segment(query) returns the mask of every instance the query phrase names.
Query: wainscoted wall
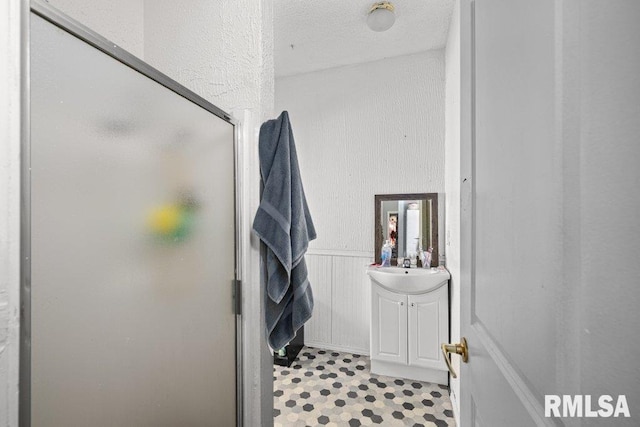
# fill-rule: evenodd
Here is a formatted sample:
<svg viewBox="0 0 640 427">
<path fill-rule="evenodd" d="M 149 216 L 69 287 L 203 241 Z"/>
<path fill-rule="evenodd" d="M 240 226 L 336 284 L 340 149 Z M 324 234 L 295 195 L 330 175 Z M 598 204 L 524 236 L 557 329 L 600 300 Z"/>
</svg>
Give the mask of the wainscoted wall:
<svg viewBox="0 0 640 427">
<path fill-rule="evenodd" d="M 445 78 L 444 50 L 436 50 L 285 77 L 276 78 L 276 111 L 289 110 L 305 191 L 318 236 L 311 244 L 307 259 L 315 302 L 314 316 L 305 329 L 305 340 L 309 345 L 365 353 L 369 353 L 369 283 L 364 271 L 379 248 L 374 248 L 374 194 L 444 192 Z M 444 226 L 440 221 L 441 241 L 444 236 Z M 441 198 L 439 204 L 442 215 L 445 205 Z"/>
<path fill-rule="evenodd" d="M 309 279 L 313 290 L 315 303 L 313 317 L 305 326 L 305 343 L 310 346 L 328 349 L 341 350 L 361 354 L 369 354 L 369 339 L 370 287 L 368 277 L 365 272 L 366 267 L 373 262 L 373 254 L 355 251 L 343 251 L 335 253 L 331 251 L 311 250 L 305 255 L 309 273 Z"/>
</svg>

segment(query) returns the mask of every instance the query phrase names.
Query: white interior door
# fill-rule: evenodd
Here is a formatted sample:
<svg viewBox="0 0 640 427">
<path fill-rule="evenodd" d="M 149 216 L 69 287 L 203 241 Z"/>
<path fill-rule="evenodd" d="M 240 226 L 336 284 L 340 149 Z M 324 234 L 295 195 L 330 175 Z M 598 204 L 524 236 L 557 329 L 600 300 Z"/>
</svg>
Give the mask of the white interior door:
<svg viewBox="0 0 640 427">
<path fill-rule="evenodd" d="M 461 9 L 461 73 L 462 77 L 461 192 L 461 335 L 468 339 L 469 362 L 461 365 L 461 426 L 533 426 L 540 425 L 595 426 L 604 425 L 627 426 L 638 425 L 640 405 L 640 349 L 635 328 L 640 324 L 637 257 L 640 249 L 640 227 L 637 220 L 640 146 L 637 141 L 640 133 L 639 32 L 640 2 L 491 0 L 464 0 Z M 631 410 L 631 418 L 586 417 L 586 407 L 578 417 L 545 416 L 545 395 L 591 395 L 595 406 L 600 395 L 624 396 Z M 609 265 L 615 265 L 609 276 L 604 272 Z"/>
<path fill-rule="evenodd" d="M 462 206 L 461 243 L 462 272 L 471 274 L 461 283 L 462 312 L 461 335 L 467 338 L 470 349 L 469 363 L 461 366 L 461 410 L 462 426 L 525 427 L 545 424 L 541 403 L 545 392 L 551 392 L 555 386 L 555 337 L 556 289 L 562 278 L 557 254 L 561 224 L 561 191 L 560 158 L 555 137 L 554 54 L 554 2 L 477 0 L 471 36 L 475 47 L 474 85 L 471 171 L 464 171 L 462 194 L 468 203 Z"/>
<path fill-rule="evenodd" d="M 232 284 L 235 276 L 234 133 L 233 125 L 33 13 L 31 17 L 31 157 L 30 172 L 31 236 L 31 381 L 20 388 L 25 397 L 30 384 L 30 409 L 20 425 L 56 427 L 89 426 L 231 426 L 236 424 L 236 318 L 233 308 Z"/>
</svg>

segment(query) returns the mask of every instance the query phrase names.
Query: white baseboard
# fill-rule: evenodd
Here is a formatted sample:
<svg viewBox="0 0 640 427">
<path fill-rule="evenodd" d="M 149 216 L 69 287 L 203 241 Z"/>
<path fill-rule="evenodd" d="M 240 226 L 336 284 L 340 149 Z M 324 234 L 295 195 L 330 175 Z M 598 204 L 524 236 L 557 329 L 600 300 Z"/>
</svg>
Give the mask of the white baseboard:
<svg viewBox="0 0 640 427">
<path fill-rule="evenodd" d="M 397 378 L 401 378 L 439 384 L 447 386 L 448 371 L 429 368 L 419 367 L 378 360 L 371 360 L 371 372 L 379 375 L 383 375 Z"/>
<path fill-rule="evenodd" d="M 454 391 L 450 387 L 450 397 L 455 423 L 456 427 L 462 427 L 460 423 L 459 403 L 457 397 L 457 396 Z"/>
<path fill-rule="evenodd" d="M 362 355 L 369 356 L 369 351 L 360 348 L 356 348 L 345 346 L 340 346 L 323 342 L 319 342 L 311 341 L 305 339 L 305 345 L 311 347 L 341 352 L 345 352 L 349 353 Z"/>
</svg>

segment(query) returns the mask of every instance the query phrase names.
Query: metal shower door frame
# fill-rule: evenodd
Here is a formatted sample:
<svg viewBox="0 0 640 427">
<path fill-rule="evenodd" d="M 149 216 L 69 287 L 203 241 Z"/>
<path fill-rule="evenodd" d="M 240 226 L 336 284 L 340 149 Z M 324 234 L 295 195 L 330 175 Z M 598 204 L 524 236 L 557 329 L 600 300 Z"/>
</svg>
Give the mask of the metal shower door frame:
<svg viewBox="0 0 640 427">
<path fill-rule="evenodd" d="M 239 168 L 238 141 L 241 123 L 229 114 L 171 78 L 115 44 L 41 0 L 30 0 L 29 10 L 24 12 L 23 22 L 24 26 L 21 43 L 23 70 L 22 107 L 21 188 L 21 218 L 20 243 L 21 247 L 20 286 L 20 323 L 19 376 L 20 380 L 19 393 L 19 427 L 30 427 L 31 423 L 31 232 L 30 131 L 30 36 L 30 17 L 35 14 L 137 72 L 152 80 L 232 125 L 234 138 L 234 197 L 235 273 L 234 288 L 235 328 L 236 348 L 235 352 L 236 364 L 236 426 L 243 426 L 243 366 L 240 287 L 241 281 L 240 270 L 242 251 L 238 225 L 240 216 L 238 172 Z"/>
</svg>

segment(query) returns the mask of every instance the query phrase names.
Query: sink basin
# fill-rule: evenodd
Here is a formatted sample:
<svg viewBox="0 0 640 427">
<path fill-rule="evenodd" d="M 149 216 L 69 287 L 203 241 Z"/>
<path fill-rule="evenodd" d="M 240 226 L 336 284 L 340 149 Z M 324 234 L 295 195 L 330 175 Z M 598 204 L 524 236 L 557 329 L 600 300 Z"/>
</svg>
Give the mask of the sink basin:
<svg viewBox="0 0 640 427">
<path fill-rule="evenodd" d="M 437 289 L 444 285 L 451 276 L 447 271 L 439 271 L 428 269 L 416 268 L 408 269 L 397 267 L 368 267 L 367 273 L 375 283 L 393 292 L 409 294 L 418 294 L 432 291 Z"/>
</svg>

